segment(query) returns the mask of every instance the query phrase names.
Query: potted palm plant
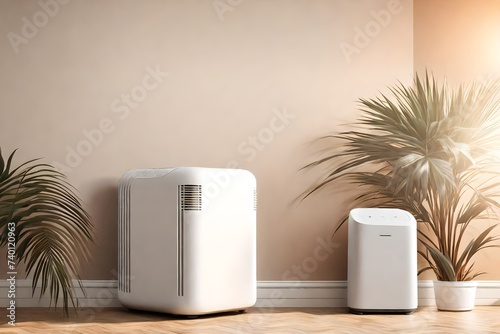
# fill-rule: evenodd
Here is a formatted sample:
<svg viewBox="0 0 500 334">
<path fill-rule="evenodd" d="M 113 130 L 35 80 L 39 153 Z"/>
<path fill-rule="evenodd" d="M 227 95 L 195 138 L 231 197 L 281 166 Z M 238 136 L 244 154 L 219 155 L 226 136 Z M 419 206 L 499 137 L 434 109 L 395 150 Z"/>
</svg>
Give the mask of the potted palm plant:
<svg viewBox="0 0 500 334">
<path fill-rule="evenodd" d="M 63 310 L 67 316 L 70 300 L 75 307 L 75 292 L 72 278 L 76 278 L 83 290 L 78 274 L 80 263 L 89 259 L 89 246 L 93 240 L 92 227 L 88 213 L 82 207 L 80 201 L 64 176 L 53 167 L 47 164 L 37 163 L 36 159 L 28 161 L 14 168 L 12 162 L 15 151 L 5 161 L 0 150 L 0 248 L 7 247 L 7 272 L 16 272 L 16 267 L 20 262 L 25 263 L 27 276 L 32 272 L 32 294 L 39 285 L 41 298 L 48 290 L 50 297 L 50 303 L 57 307 L 58 298 L 62 296 Z"/>
<path fill-rule="evenodd" d="M 488 247 L 499 247 L 496 242 L 499 238 L 493 234 L 496 224 L 492 224 L 489 219 L 500 206 L 497 200 L 500 193 L 500 113 L 497 94 L 500 90 L 500 83 L 496 81 L 475 82 L 454 88 L 445 83 L 441 84 L 426 72 L 425 79 L 415 75 L 413 85 L 407 86 L 400 83 L 390 89 L 392 99 L 384 95 L 375 99 L 360 99 L 360 115 L 357 123 L 349 126 L 354 130 L 345 131 L 321 138 L 334 140 L 335 144 L 322 155 L 304 168 L 324 167 L 326 173 L 319 182 L 302 194 L 303 199 L 323 188 L 343 181 L 356 186 L 359 192 L 352 200 L 353 206 L 378 206 L 404 209 L 413 214 L 418 222 L 419 253 L 426 265 L 418 272 L 433 271 L 437 279 L 434 283 L 437 308 L 443 310 L 469 310 L 474 307 L 475 287 L 473 279 L 482 274 L 474 265 L 474 256 Z M 467 305 L 454 305 L 462 300 L 458 291 L 449 292 L 448 283 L 466 287 L 462 289 L 470 297 Z M 345 218 L 339 224 L 336 231 L 345 222 Z M 439 290 L 444 284 L 446 291 Z"/>
</svg>

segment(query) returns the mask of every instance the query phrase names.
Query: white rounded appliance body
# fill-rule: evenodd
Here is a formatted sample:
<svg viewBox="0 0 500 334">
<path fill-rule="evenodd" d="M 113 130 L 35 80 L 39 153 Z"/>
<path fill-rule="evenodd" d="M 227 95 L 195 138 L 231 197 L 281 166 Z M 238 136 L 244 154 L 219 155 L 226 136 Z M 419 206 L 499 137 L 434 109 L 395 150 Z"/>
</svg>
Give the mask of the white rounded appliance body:
<svg viewBox="0 0 500 334">
<path fill-rule="evenodd" d="M 352 313 L 411 313 L 418 307 L 417 253 L 417 228 L 415 218 L 407 211 L 389 208 L 357 208 L 350 211 L 348 223 L 348 292 L 347 304 Z"/>
<path fill-rule="evenodd" d="M 196 315 L 235 310 L 243 310 L 254 305 L 256 301 L 256 180 L 253 174 L 246 170 L 196 167 L 179 167 L 160 169 L 137 169 L 125 173 L 120 180 L 119 191 L 119 257 L 118 298 L 123 305 L 129 308 L 185 315 Z"/>
</svg>

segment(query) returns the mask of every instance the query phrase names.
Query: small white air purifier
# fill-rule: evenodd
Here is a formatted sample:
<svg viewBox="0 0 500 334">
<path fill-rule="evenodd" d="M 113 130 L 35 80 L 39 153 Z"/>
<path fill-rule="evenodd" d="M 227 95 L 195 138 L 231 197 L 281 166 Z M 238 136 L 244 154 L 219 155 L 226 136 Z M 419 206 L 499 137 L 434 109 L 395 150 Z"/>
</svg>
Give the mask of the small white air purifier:
<svg viewBox="0 0 500 334">
<path fill-rule="evenodd" d="M 348 226 L 348 293 L 347 301 L 349 309 L 352 313 L 411 313 L 418 307 L 417 254 L 417 238 L 416 219 L 408 212 L 400 209 L 380 208 L 357 208 L 350 211 Z"/>
<path fill-rule="evenodd" d="M 254 305 L 256 301 L 256 178 L 247 170 L 188 167 L 162 169 L 141 169 L 129 171 L 121 177 L 119 187 L 119 260 L 118 297 L 121 303 L 128 308 L 184 315 L 196 315 L 236 310 L 241 311 Z"/>
</svg>

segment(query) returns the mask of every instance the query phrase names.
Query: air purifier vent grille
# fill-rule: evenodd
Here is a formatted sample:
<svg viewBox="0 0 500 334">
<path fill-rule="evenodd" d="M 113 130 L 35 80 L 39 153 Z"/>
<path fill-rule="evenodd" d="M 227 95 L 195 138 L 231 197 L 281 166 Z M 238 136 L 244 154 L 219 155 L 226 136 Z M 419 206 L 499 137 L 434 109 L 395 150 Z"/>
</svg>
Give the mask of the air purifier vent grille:
<svg viewBox="0 0 500 334">
<path fill-rule="evenodd" d="M 120 198 L 119 225 L 120 242 L 119 245 L 119 258 L 120 268 L 118 280 L 118 287 L 120 291 L 130 293 L 130 221 L 130 178 L 120 187 Z"/>
<path fill-rule="evenodd" d="M 202 211 L 202 185 L 178 185 L 178 211 L 177 224 L 177 295 L 181 297 L 184 295 L 184 211 Z"/>
<path fill-rule="evenodd" d="M 187 210 L 202 211 L 202 189 L 201 185 L 179 185 L 180 201 L 180 205 L 182 210 Z"/>
<path fill-rule="evenodd" d="M 258 190 L 254 189 L 254 209 L 256 212 L 257 208 L 257 191 Z"/>
</svg>

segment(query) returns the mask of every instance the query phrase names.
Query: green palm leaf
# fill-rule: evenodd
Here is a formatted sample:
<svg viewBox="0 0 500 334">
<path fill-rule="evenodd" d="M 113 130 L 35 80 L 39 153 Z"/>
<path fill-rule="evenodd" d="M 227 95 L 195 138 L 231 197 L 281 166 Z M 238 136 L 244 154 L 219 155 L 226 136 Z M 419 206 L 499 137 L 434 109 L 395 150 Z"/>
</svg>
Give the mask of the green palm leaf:
<svg viewBox="0 0 500 334">
<path fill-rule="evenodd" d="M 5 162 L 0 149 L 0 247 L 6 246 L 8 231 L 7 227 L 9 223 L 15 223 L 16 247 L 16 261 L 26 263 L 27 275 L 33 274 L 32 294 L 40 286 L 40 297 L 48 291 L 50 298 L 50 304 L 57 308 L 58 299 L 62 294 L 63 312 L 68 315 L 69 302 L 75 307 L 75 294 L 72 279 L 76 277 L 81 287 L 81 282 L 78 272 L 82 262 L 89 262 L 89 246 L 93 239 L 92 232 L 93 228 L 88 214 L 82 207 L 80 202 L 73 189 L 64 176 L 48 164 L 36 163 L 36 159 L 28 161 L 15 168 L 11 168 L 15 150 Z"/>
</svg>

